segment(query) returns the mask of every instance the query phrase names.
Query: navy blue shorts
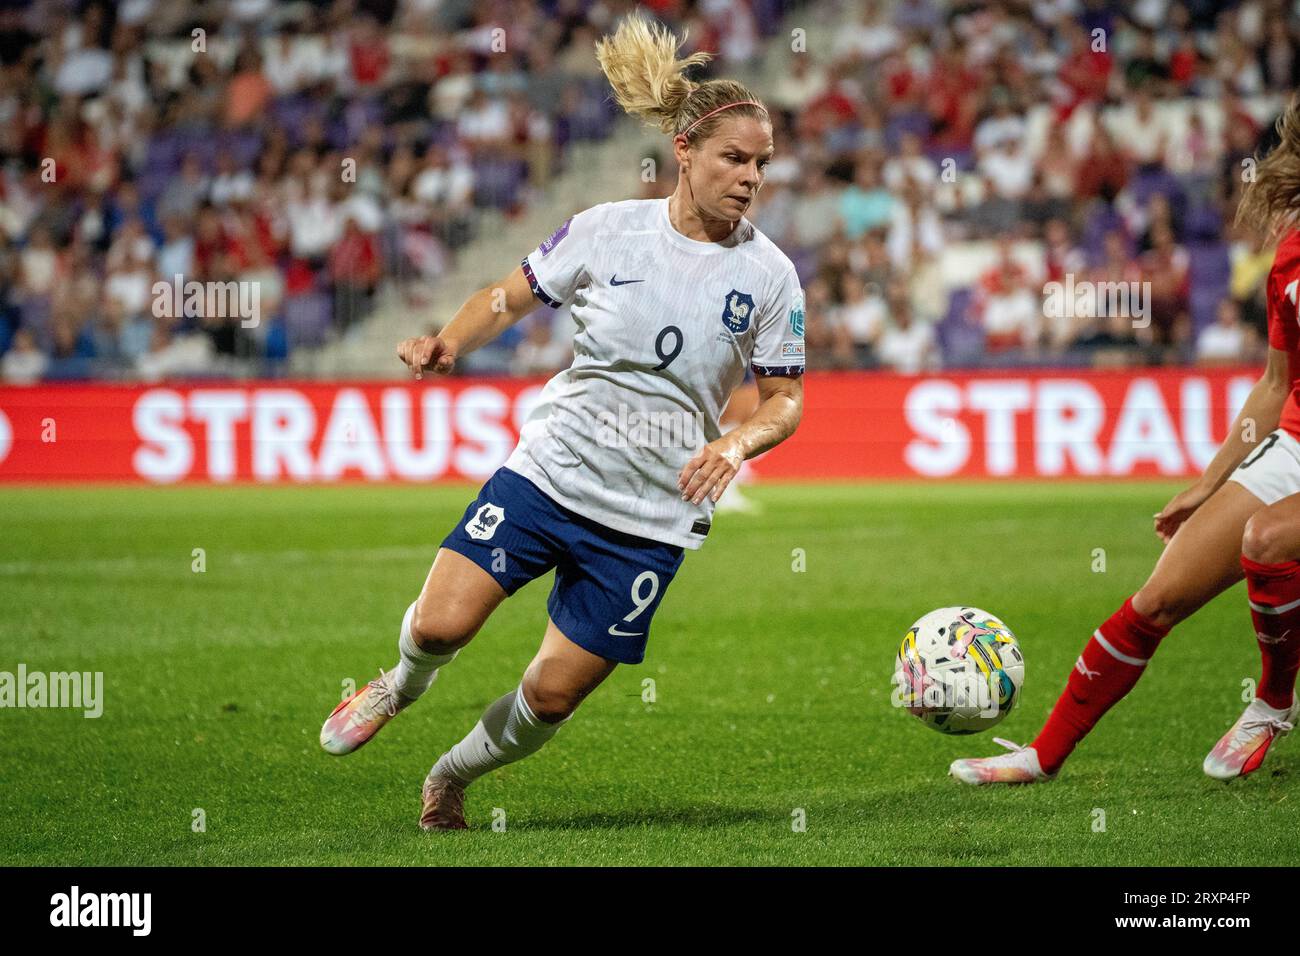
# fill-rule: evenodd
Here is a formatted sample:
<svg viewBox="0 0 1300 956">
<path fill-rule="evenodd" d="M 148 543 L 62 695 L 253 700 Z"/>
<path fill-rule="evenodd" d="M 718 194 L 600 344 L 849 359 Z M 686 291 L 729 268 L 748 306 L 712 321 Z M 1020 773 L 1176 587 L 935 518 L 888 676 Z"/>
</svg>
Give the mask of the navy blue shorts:
<svg viewBox="0 0 1300 956">
<path fill-rule="evenodd" d="M 643 660 L 652 617 L 686 553 L 681 547 L 615 531 L 559 505 L 524 476 L 502 466 L 490 478 L 441 546 L 468 557 L 494 577 L 508 595 L 555 567 L 556 575 L 547 606 L 551 620 L 572 642 L 606 659 L 635 665 Z"/>
</svg>

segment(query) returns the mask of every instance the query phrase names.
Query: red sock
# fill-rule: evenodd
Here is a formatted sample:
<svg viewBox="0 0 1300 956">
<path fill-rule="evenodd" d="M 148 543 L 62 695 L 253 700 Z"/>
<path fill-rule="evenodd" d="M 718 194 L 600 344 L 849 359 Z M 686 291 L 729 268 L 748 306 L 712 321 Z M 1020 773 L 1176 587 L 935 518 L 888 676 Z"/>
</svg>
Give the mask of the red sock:
<svg viewBox="0 0 1300 956">
<path fill-rule="evenodd" d="M 1031 746 L 1036 750 L 1041 767 L 1046 773 L 1055 773 L 1080 741 L 1088 734 L 1105 712 L 1128 693 L 1143 673 L 1146 663 L 1168 631 L 1149 621 L 1133 609 L 1131 596 L 1094 634 L 1078 659 L 1067 683 L 1048 720 Z"/>
<path fill-rule="evenodd" d="M 1262 672 L 1257 697 L 1275 709 L 1287 709 L 1292 705 L 1293 692 L 1300 664 L 1300 561 L 1288 561 L 1276 564 L 1261 564 L 1243 556 L 1241 562 L 1245 570 L 1251 613 L 1262 658 Z"/>
</svg>

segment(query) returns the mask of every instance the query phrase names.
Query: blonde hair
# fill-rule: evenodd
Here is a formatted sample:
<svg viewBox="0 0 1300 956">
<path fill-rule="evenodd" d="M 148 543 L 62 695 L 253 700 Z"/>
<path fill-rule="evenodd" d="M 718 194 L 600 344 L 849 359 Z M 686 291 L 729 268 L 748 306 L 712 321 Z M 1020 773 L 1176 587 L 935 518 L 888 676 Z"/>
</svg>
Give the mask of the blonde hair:
<svg viewBox="0 0 1300 956">
<path fill-rule="evenodd" d="M 616 101 L 626 113 L 642 117 L 647 124 L 673 136 L 685 132 L 689 143 L 695 144 L 708 138 L 725 118 L 743 115 L 766 121 L 769 115 L 763 106 L 750 104 L 735 106 L 699 122 L 706 115 L 729 104 L 759 99 L 741 83 L 719 79 L 695 83 L 684 75 L 690 67 L 707 63 L 712 57 L 708 52 L 696 52 L 681 60 L 676 57 L 683 40 L 664 27 L 635 14 L 626 18 L 614 34 L 596 41 L 596 57 L 613 90 Z"/>
<path fill-rule="evenodd" d="M 1257 158 L 1255 181 L 1247 185 L 1238 206 L 1235 223 L 1250 223 L 1261 230 L 1267 240 L 1271 240 L 1284 230 L 1297 226 L 1300 212 L 1300 96 L 1294 96 L 1278 120 L 1276 126 L 1279 141 L 1264 159 Z"/>
</svg>

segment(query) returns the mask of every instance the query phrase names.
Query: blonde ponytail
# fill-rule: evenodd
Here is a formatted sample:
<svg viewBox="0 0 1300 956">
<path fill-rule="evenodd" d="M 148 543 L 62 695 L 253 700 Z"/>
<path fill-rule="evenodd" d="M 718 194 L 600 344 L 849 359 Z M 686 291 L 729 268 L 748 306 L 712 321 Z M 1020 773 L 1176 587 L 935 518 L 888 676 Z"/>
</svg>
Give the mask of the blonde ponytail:
<svg viewBox="0 0 1300 956">
<path fill-rule="evenodd" d="M 685 76 L 685 70 L 694 65 L 706 63 L 711 57 L 708 53 L 698 52 L 682 60 L 677 59 L 677 51 L 682 42 L 670 31 L 639 16 L 630 16 L 621 23 L 614 35 L 600 39 L 596 44 L 596 57 L 611 85 L 617 102 L 627 113 L 641 117 L 665 133 L 675 133 L 679 113 L 685 101 L 698 86 Z"/>
<path fill-rule="evenodd" d="M 697 142 L 708 137 L 724 116 L 697 123 L 704 116 L 723 106 L 757 98 L 739 83 L 727 80 L 711 80 L 697 84 L 685 76 L 690 67 L 707 63 L 713 56 L 701 51 L 678 60 L 677 52 L 683 41 L 662 25 L 648 21 L 637 14 L 625 18 L 614 34 L 596 41 L 596 58 L 613 89 L 616 101 L 626 113 L 643 118 L 648 124 L 671 136 L 689 130 L 688 141 Z M 766 110 L 760 105 L 745 105 L 726 111 L 732 115 L 748 115 L 767 120 Z"/>
</svg>

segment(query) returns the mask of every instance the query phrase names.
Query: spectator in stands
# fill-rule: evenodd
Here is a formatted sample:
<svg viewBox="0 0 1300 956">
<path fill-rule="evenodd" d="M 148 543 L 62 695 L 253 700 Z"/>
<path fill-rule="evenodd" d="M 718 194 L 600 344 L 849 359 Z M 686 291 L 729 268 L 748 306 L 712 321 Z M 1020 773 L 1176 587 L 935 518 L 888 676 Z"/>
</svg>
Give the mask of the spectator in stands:
<svg viewBox="0 0 1300 956">
<path fill-rule="evenodd" d="M 837 191 L 832 188 L 823 169 L 814 163 L 807 168 L 803 176 L 801 196 L 792 211 L 793 240 L 797 249 L 813 249 L 829 241 L 839 228 L 839 197 Z"/>
<path fill-rule="evenodd" d="M 1257 333 L 1243 322 L 1237 305 L 1231 298 L 1225 298 L 1218 306 L 1216 321 L 1201 332 L 1196 341 L 1196 359 L 1198 364 L 1239 364 L 1260 359 L 1260 339 Z"/>
<path fill-rule="evenodd" d="M 30 240 L 19 256 L 19 273 L 18 292 L 20 301 L 47 300 L 53 290 L 56 278 L 58 256 L 49 229 L 43 226 L 37 226 L 32 231 Z"/>
<path fill-rule="evenodd" d="M 452 245 L 468 231 L 472 210 L 475 178 L 471 166 L 464 157 L 458 156 L 454 162 L 446 149 L 436 144 L 431 144 L 425 152 L 423 167 L 414 177 L 410 187 L 412 197 L 422 205 L 420 215 L 432 225 L 436 234 L 451 237 Z"/>
<path fill-rule="evenodd" d="M 1152 249 L 1144 253 L 1140 261 L 1143 281 L 1149 283 L 1149 304 L 1151 312 L 1150 334 L 1153 342 L 1163 346 L 1183 344 L 1191 336 L 1188 312 L 1189 280 L 1189 261 L 1187 252 L 1176 242 L 1172 228 L 1167 223 L 1159 222 L 1152 229 Z"/>
<path fill-rule="evenodd" d="M 178 377 L 203 374 L 214 369 L 214 353 L 210 340 L 204 336 L 175 336 L 170 320 L 160 319 L 155 322 L 149 348 L 136 362 L 136 373 L 141 380 L 147 382 L 157 382 Z"/>
<path fill-rule="evenodd" d="M 1018 220 L 1022 217 L 1024 204 L 1034 181 L 1035 168 L 1022 140 L 1013 136 L 1005 136 L 983 150 L 977 169 L 989 184 L 989 192 L 983 204 L 976 213 L 975 220 L 986 234 L 1001 234 L 1013 231 Z"/>
<path fill-rule="evenodd" d="M 39 382 L 44 375 L 49 364 L 49 358 L 38 346 L 31 330 L 26 328 L 19 328 L 15 334 L 11 346 L 0 359 L 0 381 L 13 385 L 30 385 Z"/>
<path fill-rule="evenodd" d="M 868 66 L 877 62 L 901 45 L 904 39 L 903 35 L 888 17 L 888 11 L 879 0 L 865 0 L 860 5 L 860 20 L 845 25 L 837 32 L 834 48 L 835 57 L 858 62 Z"/>
<path fill-rule="evenodd" d="M 1104 238 L 1104 258 L 1097 266 L 1088 270 L 1085 277 L 1095 295 L 1078 297 L 1065 317 L 1070 320 L 1069 333 L 1056 336 L 1057 340 L 1068 339 L 1072 345 L 1090 355 L 1093 363 L 1100 366 L 1108 366 L 1131 363 L 1137 359 L 1137 339 L 1133 316 L 1119 299 L 1112 300 L 1109 290 L 1131 289 L 1142 282 L 1141 267 L 1131 257 L 1127 240 L 1120 231 L 1111 231 Z"/>
<path fill-rule="evenodd" d="M 1045 223 L 1044 236 L 1044 250 L 1045 282 L 1064 282 L 1067 274 L 1072 274 L 1079 278 L 1086 268 L 1086 255 L 1075 243 L 1068 224 L 1064 219 L 1054 218 Z"/>
<path fill-rule="evenodd" d="M 1237 305 L 1243 321 L 1262 336 L 1267 336 L 1267 278 L 1271 270 L 1275 254 L 1275 247 L 1266 243 L 1259 233 L 1252 230 L 1243 238 L 1233 243 L 1229 251 L 1231 267 L 1228 293 Z"/>
<path fill-rule="evenodd" d="M 1048 131 L 1044 147 L 1038 161 L 1038 169 L 1041 173 L 1046 194 L 1054 199 L 1072 203 L 1076 195 L 1080 165 L 1067 138 L 1065 125 L 1053 124 Z"/>
<path fill-rule="evenodd" d="M 841 369 L 854 367 L 856 361 L 852 342 L 837 310 L 832 292 L 825 278 L 815 277 L 805 285 L 805 347 L 808 367 L 822 369 Z"/>
<path fill-rule="evenodd" d="M 826 70 L 819 60 L 806 52 L 790 54 L 788 68 L 780 71 L 768 97 L 768 102 L 781 109 L 797 115 L 808 102 L 824 88 L 826 83 Z"/>
<path fill-rule="evenodd" d="M 382 273 L 378 243 L 373 232 L 364 230 L 355 216 L 348 216 L 345 220 L 341 237 L 330 251 L 328 269 L 333 286 L 335 322 L 340 331 L 345 333 L 355 324 L 369 316 Z"/>
<path fill-rule="evenodd" d="M 479 86 L 473 92 L 470 99 L 457 119 L 457 134 L 474 156 L 485 155 L 498 156 L 511 146 L 511 128 L 510 115 L 504 99 L 497 97 L 490 97 L 483 87 Z"/>
<path fill-rule="evenodd" d="M 156 204 L 156 214 L 161 221 L 172 215 L 185 220 L 192 219 L 198 207 L 208 198 L 211 183 L 203 170 L 202 162 L 196 154 L 191 153 L 184 158 L 178 175 L 169 181 Z"/>
<path fill-rule="evenodd" d="M 904 272 L 915 269 L 928 259 L 937 255 L 943 246 L 944 238 L 939 216 L 933 205 L 926 197 L 926 189 L 913 178 L 903 178 L 901 201 L 894 204 L 886 242 L 893 265 Z"/>
<path fill-rule="evenodd" d="M 912 131 L 902 135 L 898 154 L 887 160 L 883 169 L 884 184 L 895 195 L 906 195 L 909 191 L 909 183 L 918 187 L 921 198 L 927 198 L 936 186 L 940 171 L 938 165 L 924 154 L 921 137 Z"/>
<path fill-rule="evenodd" d="M 1096 124 L 1092 132 L 1089 151 L 1080 164 L 1076 185 L 1078 198 L 1083 199 L 1101 198 L 1109 202 L 1126 186 L 1129 178 L 1129 161 L 1116 147 L 1110 132 L 1101 124 Z"/>
<path fill-rule="evenodd" d="M 208 191 L 211 202 L 218 207 L 223 207 L 231 203 L 249 201 L 253 195 L 254 180 L 250 170 L 246 168 L 240 168 L 231 152 L 224 150 L 217 155 L 217 170 Z"/>
<path fill-rule="evenodd" d="M 894 199 L 888 190 L 884 188 L 877 163 L 872 157 L 862 157 L 854 166 L 854 183 L 841 194 L 839 212 L 844 225 L 845 236 L 851 240 L 856 239 L 868 231 L 886 226 L 890 222 Z"/>
<path fill-rule="evenodd" d="M 569 366 L 573 359 L 571 343 L 563 338 L 554 334 L 554 320 L 540 309 L 528 323 L 525 336 L 517 346 L 509 369 L 513 375 L 550 377 Z M 567 317 L 566 313 L 560 313 L 561 317 Z"/>
<path fill-rule="evenodd" d="M 896 276 L 881 231 L 866 232 L 849 250 L 849 264 L 851 269 L 862 276 L 872 293 L 882 296 L 889 282 Z"/>
<path fill-rule="evenodd" d="M 938 357 L 933 328 L 927 323 L 919 322 L 914 319 L 906 288 L 900 281 L 889 288 L 888 295 L 890 320 L 881 335 L 877 347 L 877 355 L 883 365 L 901 374 L 917 374 L 923 371 L 932 370 L 938 366 Z"/>
<path fill-rule="evenodd" d="M 835 307 L 834 324 L 842 328 L 849 338 L 854 355 L 854 363 L 859 367 L 870 367 L 875 364 L 877 347 L 886 324 L 887 314 L 887 305 L 880 290 L 871 287 L 861 274 L 847 271 L 842 277 L 842 304 Z"/>
<path fill-rule="evenodd" d="M 998 258 L 994 265 L 982 275 L 977 287 L 974 309 L 984 331 L 984 348 L 992 353 L 1015 349 L 1027 349 L 1037 345 L 1042 331 L 1040 298 L 1031 286 L 1029 271 L 1014 258 L 1011 241 L 1005 237 L 998 242 Z"/>
</svg>

